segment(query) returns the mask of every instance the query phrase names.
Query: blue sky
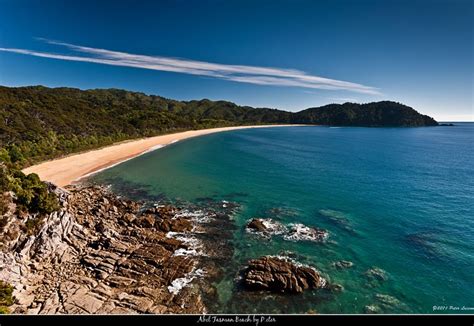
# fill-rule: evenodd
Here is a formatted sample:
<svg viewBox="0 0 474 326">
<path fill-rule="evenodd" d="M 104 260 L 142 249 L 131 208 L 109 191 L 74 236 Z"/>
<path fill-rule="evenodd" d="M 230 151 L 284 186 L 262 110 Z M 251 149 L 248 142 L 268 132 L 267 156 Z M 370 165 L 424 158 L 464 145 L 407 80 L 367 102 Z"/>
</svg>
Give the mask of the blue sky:
<svg viewBox="0 0 474 326">
<path fill-rule="evenodd" d="M 89 88 L 122 88 L 182 100 L 207 98 L 228 100 L 244 105 L 271 107 L 294 111 L 327 103 L 366 102 L 388 99 L 401 102 L 443 121 L 474 120 L 473 103 L 473 4 L 472 0 L 348 1 L 256 1 L 190 1 L 50 1 L 0 0 L 0 84 L 8 86 L 37 85 Z"/>
</svg>

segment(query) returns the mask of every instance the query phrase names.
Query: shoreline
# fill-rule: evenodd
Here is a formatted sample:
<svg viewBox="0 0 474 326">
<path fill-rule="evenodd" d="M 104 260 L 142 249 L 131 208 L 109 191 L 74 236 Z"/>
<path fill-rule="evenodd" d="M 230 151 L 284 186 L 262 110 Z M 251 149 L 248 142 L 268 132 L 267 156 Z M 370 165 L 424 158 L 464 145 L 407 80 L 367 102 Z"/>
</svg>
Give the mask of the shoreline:
<svg viewBox="0 0 474 326">
<path fill-rule="evenodd" d="M 142 155 L 182 140 L 214 133 L 221 132 L 244 129 L 304 126 L 295 124 L 280 125 L 259 125 L 243 126 L 225 127 L 186 131 L 121 142 L 104 147 L 43 162 L 26 168 L 22 170 L 25 174 L 36 173 L 44 181 L 48 181 L 62 187 L 72 184 L 84 178 Z"/>
</svg>

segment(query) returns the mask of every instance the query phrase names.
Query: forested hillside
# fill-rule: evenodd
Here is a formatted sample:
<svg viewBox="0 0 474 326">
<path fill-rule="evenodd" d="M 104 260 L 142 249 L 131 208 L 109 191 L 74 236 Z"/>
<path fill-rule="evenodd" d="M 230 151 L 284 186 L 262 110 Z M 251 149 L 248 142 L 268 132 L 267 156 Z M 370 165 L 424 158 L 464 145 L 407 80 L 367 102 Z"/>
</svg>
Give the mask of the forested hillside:
<svg viewBox="0 0 474 326">
<path fill-rule="evenodd" d="M 436 121 L 429 117 L 420 114 L 411 108 L 397 103 L 388 101 L 365 104 L 346 103 L 342 105 L 333 104 L 317 108 L 312 108 L 295 113 L 274 109 L 239 106 L 231 102 L 203 100 L 197 101 L 178 101 L 157 96 L 114 89 L 81 90 L 70 88 L 50 88 L 39 86 L 16 88 L 0 87 L 0 160 L 18 167 L 23 167 L 43 160 L 98 147 L 124 140 L 187 130 L 236 125 L 257 124 L 294 123 L 354 126 L 426 126 L 437 125 Z"/>
</svg>

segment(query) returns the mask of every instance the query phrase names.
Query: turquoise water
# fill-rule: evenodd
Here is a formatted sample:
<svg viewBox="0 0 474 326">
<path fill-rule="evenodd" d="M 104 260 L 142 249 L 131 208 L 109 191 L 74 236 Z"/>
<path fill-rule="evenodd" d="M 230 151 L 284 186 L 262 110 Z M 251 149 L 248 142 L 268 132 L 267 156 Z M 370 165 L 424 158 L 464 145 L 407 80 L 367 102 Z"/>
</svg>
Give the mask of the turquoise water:
<svg viewBox="0 0 474 326">
<path fill-rule="evenodd" d="M 474 310 L 455 310 L 449 307 L 474 307 L 474 124 L 460 123 L 453 127 L 402 128 L 359 128 L 291 127 L 242 130 L 209 135 L 180 142 L 144 155 L 98 174 L 92 179 L 118 188 L 121 183 L 131 183 L 144 190 L 147 196 L 199 202 L 202 198 L 234 201 L 242 205 L 235 219 L 239 227 L 234 239 L 235 255 L 229 259 L 228 276 L 217 285 L 219 292 L 219 312 L 302 313 L 310 310 L 322 313 L 363 313 L 366 305 L 376 305 L 383 313 L 473 313 Z M 289 252 L 300 262 L 314 266 L 333 282 L 343 285 L 344 291 L 337 293 L 326 291 L 311 291 L 299 296 L 268 296 L 245 298 L 235 287 L 236 272 L 249 259 L 269 254 L 275 255 Z M 284 223 L 297 222 L 329 230 L 330 235 L 328 243 L 290 242 L 277 237 L 266 240 L 244 231 L 247 220 L 255 216 L 274 218 Z M 384 282 L 370 282 L 364 274 L 371 266 L 385 270 L 389 278 Z M 355 267 L 344 270 L 333 268 L 332 263 L 341 259 L 353 261 Z M 377 294 L 389 295 L 397 300 L 383 304 Z M 433 311 L 433 306 L 447 306 L 447 310 Z"/>
</svg>

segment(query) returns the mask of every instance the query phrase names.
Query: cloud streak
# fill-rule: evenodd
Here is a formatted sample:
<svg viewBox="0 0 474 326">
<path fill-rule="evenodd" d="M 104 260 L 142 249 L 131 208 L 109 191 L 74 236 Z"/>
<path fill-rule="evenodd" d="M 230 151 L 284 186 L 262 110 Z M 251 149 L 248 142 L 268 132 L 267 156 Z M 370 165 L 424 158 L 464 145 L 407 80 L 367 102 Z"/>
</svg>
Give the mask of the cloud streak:
<svg viewBox="0 0 474 326">
<path fill-rule="evenodd" d="M 295 87 L 310 89 L 342 90 L 375 95 L 381 94 L 376 88 L 356 83 L 311 75 L 299 70 L 241 65 L 231 65 L 214 63 L 177 58 L 134 54 L 97 48 L 88 47 L 40 38 L 37 39 L 41 41 L 70 50 L 75 54 L 62 54 L 36 51 L 27 49 L 7 48 L 0 47 L 0 51 L 60 60 L 84 62 L 144 69 L 188 74 L 216 78 L 236 82 L 260 85 Z"/>
</svg>

